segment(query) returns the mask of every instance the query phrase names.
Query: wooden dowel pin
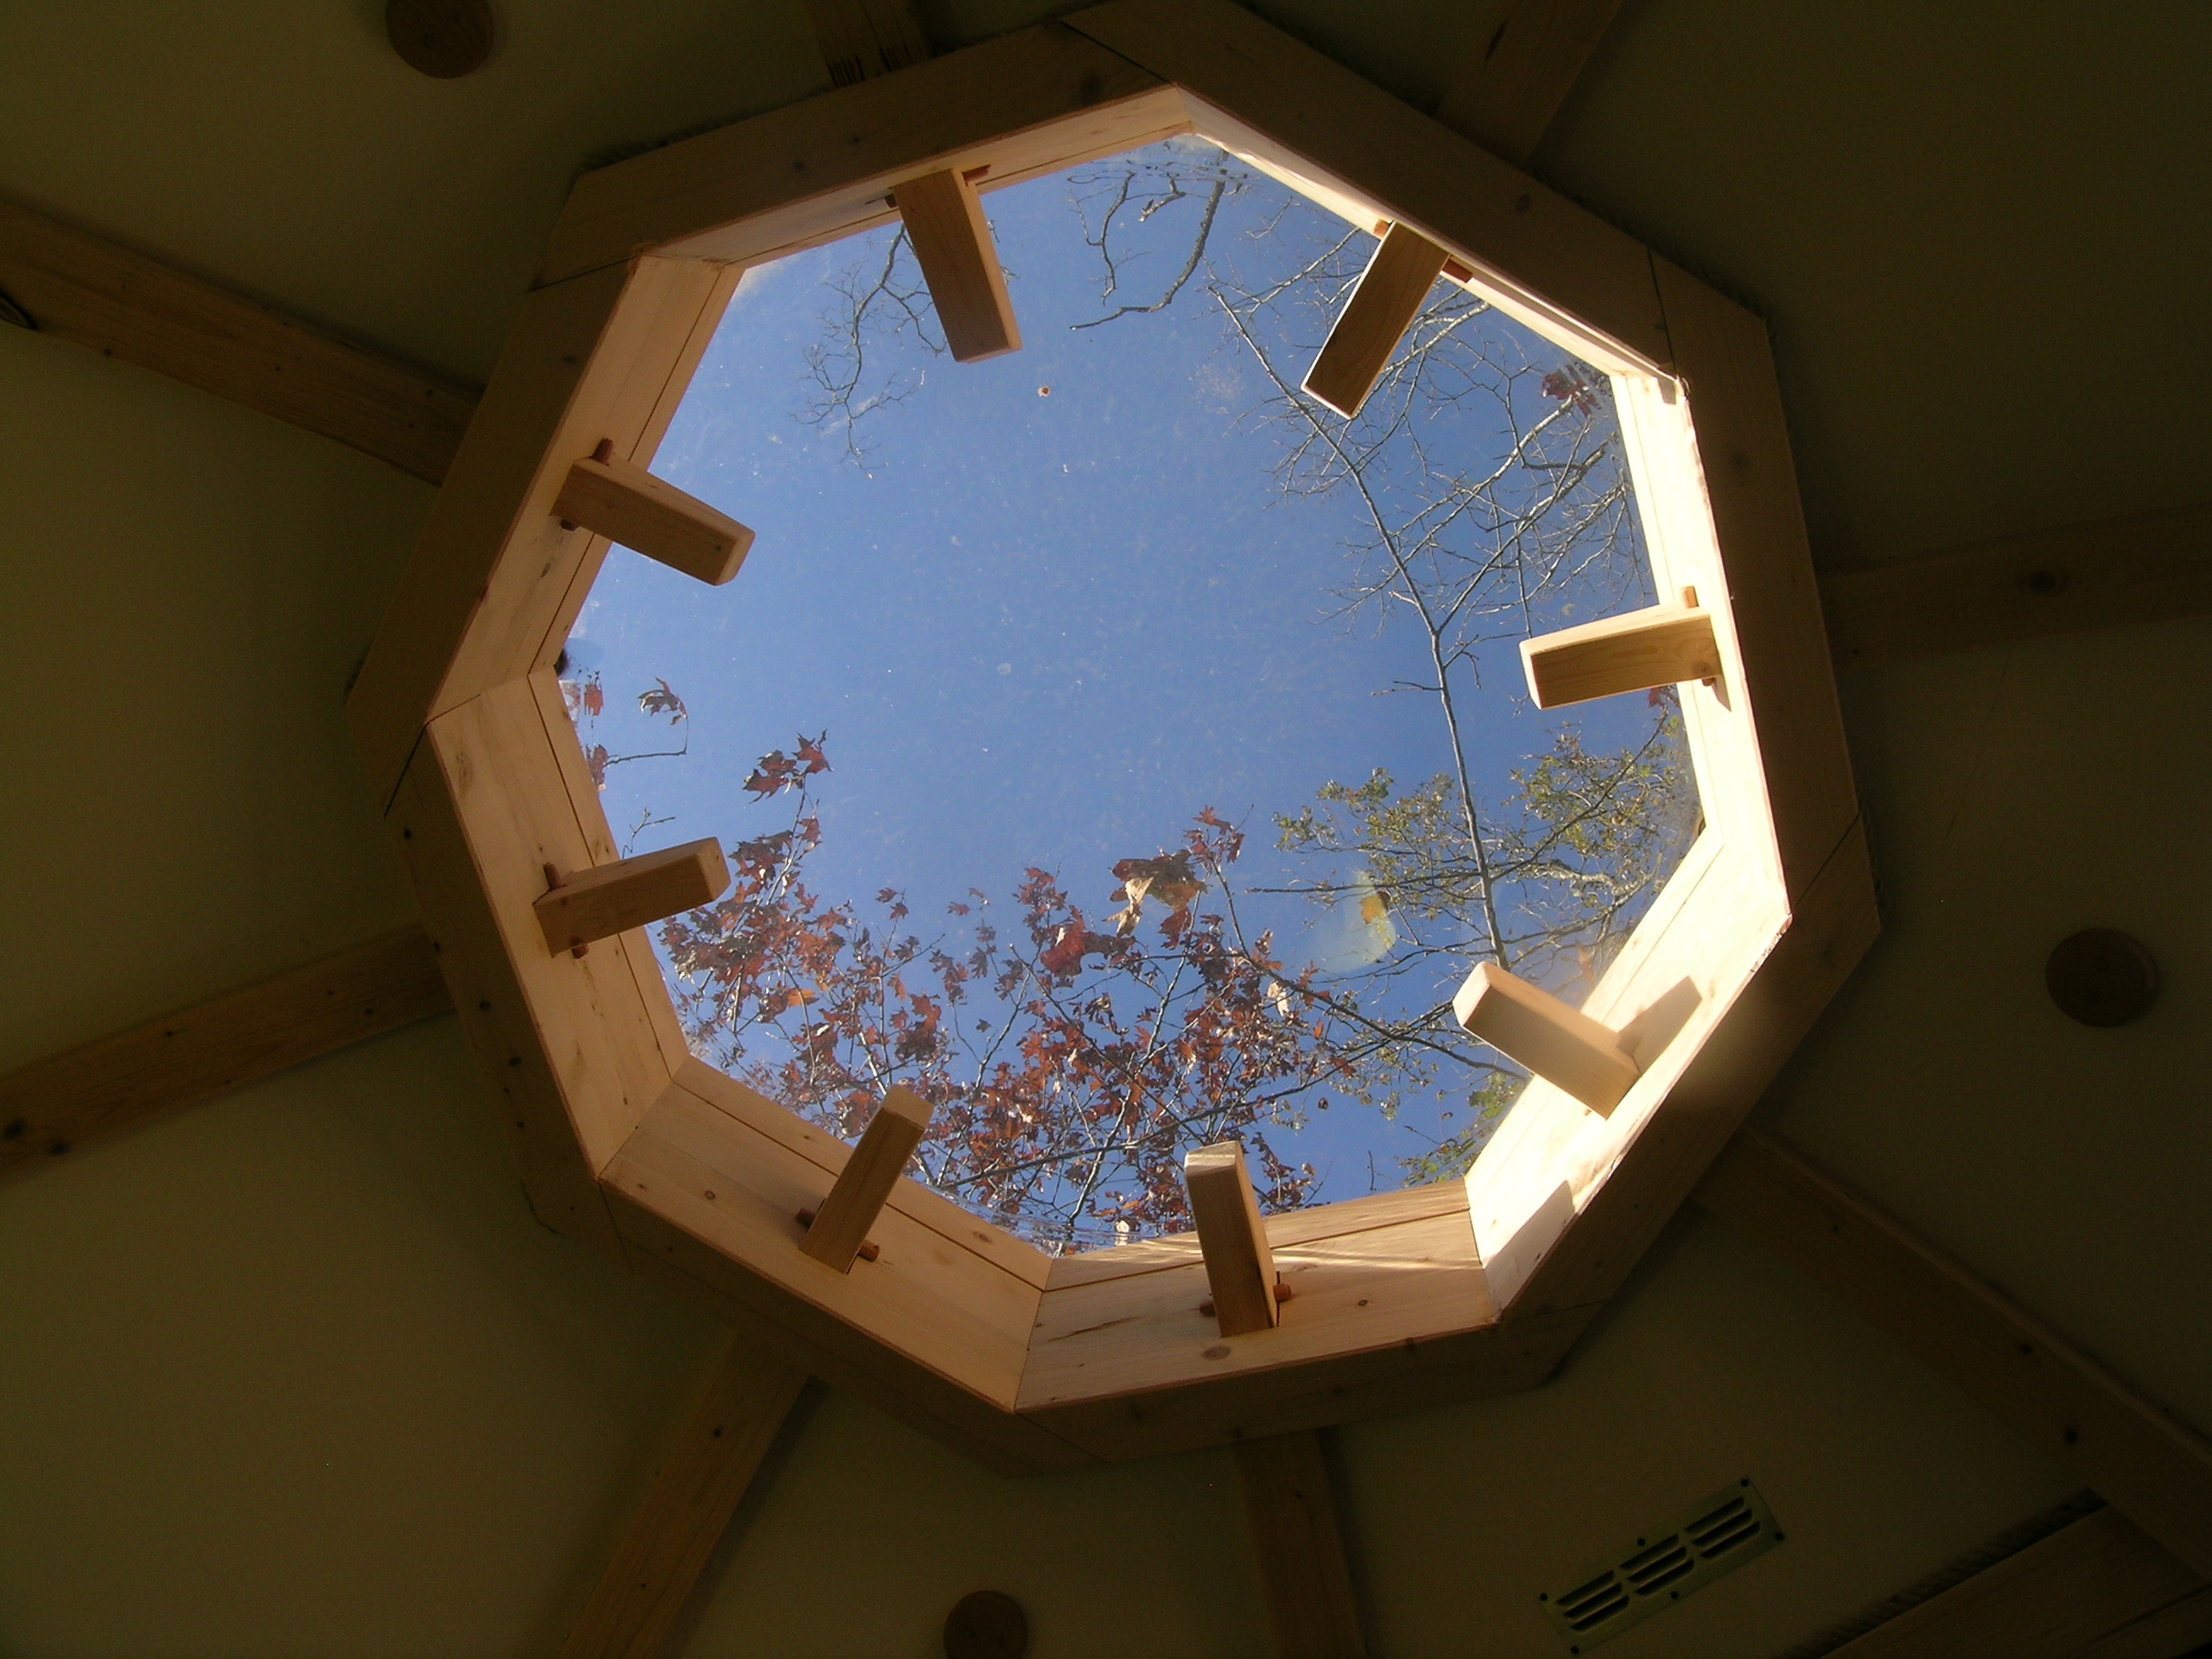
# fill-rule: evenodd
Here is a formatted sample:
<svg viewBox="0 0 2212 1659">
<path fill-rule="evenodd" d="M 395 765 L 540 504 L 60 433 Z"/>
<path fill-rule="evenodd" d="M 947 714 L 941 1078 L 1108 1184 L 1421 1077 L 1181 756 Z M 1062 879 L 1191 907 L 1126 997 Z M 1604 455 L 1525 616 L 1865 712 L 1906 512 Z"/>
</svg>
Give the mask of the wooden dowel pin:
<svg viewBox="0 0 2212 1659">
<path fill-rule="evenodd" d="M 1402 224 L 1391 225 L 1337 319 L 1304 381 L 1305 392 L 1348 417 L 1358 414 L 1446 263 L 1445 251 Z"/>
<path fill-rule="evenodd" d="M 717 840 L 707 838 L 671 848 L 566 873 L 548 866 L 549 889 L 533 905 L 550 951 L 583 954 L 582 946 L 709 902 L 729 886 L 731 875 Z"/>
<path fill-rule="evenodd" d="M 711 586 L 726 583 L 735 576 L 756 537 L 751 529 L 630 462 L 614 456 L 611 441 L 603 441 L 592 456 L 573 464 L 553 509 L 564 526 L 579 526 Z"/>
<path fill-rule="evenodd" d="M 1549 708 L 1600 697 L 1717 677 L 1722 670 L 1710 613 L 1696 607 L 1695 589 L 1685 589 L 1682 606 L 1662 605 L 1522 641 L 1521 649 L 1531 697 L 1540 708 Z"/>
<path fill-rule="evenodd" d="M 927 1130 L 932 1108 L 921 1097 L 902 1085 L 891 1086 L 824 1200 L 808 1219 L 802 1251 L 841 1273 L 849 1271 L 856 1255 L 875 1259 L 866 1239 L 913 1152 Z"/>
<path fill-rule="evenodd" d="M 1492 963 L 1481 963 L 1470 975 L 1454 1000 L 1455 1012 L 1462 1028 L 1601 1115 L 1609 1115 L 1637 1079 L 1640 1070 L 1609 1029 L 1549 994 Z"/>
<path fill-rule="evenodd" d="M 952 358 L 962 362 L 981 361 L 1020 349 L 1020 336 L 992 235 L 972 181 L 957 170 L 945 170 L 900 183 L 892 195 L 933 300 Z"/>
<path fill-rule="evenodd" d="M 1276 1273 L 1241 1144 L 1231 1139 L 1198 1148 L 1185 1155 L 1184 1170 L 1189 1204 L 1198 1231 L 1219 1332 L 1228 1337 L 1273 1328 L 1280 1318 Z"/>
</svg>

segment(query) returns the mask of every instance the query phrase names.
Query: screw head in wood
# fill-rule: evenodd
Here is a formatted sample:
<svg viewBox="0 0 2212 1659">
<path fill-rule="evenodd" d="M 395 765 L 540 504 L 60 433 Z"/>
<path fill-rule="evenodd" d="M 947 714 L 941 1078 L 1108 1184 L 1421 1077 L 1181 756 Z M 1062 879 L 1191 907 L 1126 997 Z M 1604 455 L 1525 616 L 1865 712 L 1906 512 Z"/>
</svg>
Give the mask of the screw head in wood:
<svg viewBox="0 0 2212 1659">
<path fill-rule="evenodd" d="M 2113 928 L 2090 928 L 2068 937 L 2053 950 L 2046 963 L 2045 978 L 2049 994 L 2060 1010 L 2075 1021 L 2094 1027 L 2114 1027 L 2131 1022 L 2147 1011 L 2155 1000 L 2159 981 L 2156 963 L 2146 948 L 2131 936 Z"/>
<path fill-rule="evenodd" d="M 1027 1651 L 1028 1627 L 1025 1615 L 1018 1603 L 1006 1593 L 988 1589 L 971 1593 L 957 1603 L 948 1616 L 944 1628 L 943 1644 L 946 1659 L 1022 1659 Z"/>
<path fill-rule="evenodd" d="M 386 0 L 386 19 L 388 40 L 403 60 L 422 74 L 439 79 L 458 78 L 472 73 L 486 62 L 494 43 L 494 19 L 487 0 Z"/>
</svg>

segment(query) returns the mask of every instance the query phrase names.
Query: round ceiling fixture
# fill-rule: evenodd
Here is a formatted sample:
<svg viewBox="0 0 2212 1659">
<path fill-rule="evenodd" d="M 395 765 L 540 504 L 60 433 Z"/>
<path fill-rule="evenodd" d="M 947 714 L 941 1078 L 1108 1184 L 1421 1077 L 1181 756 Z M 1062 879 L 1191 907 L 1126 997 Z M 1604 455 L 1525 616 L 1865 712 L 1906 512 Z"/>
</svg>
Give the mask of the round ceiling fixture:
<svg viewBox="0 0 2212 1659">
<path fill-rule="evenodd" d="M 2069 936 L 2052 951 L 2046 965 L 2046 986 L 2058 1009 L 2077 1022 L 2094 1027 L 2114 1027 L 2134 1021 L 2154 1004 L 2159 986 L 2155 962 L 2142 944 L 2126 933 L 2110 928 L 2090 928 Z"/>
<path fill-rule="evenodd" d="M 1027 1650 L 1028 1631 L 1026 1617 L 1018 1603 L 1003 1592 L 986 1589 L 971 1593 L 957 1604 L 946 1619 L 943 1640 L 945 1659 L 1022 1659 Z"/>
<path fill-rule="evenodd" d="M 485 63 L 494 42 L 494 21 L 488 0 L 386 0 L 386 18 L 388 39 L 394 50 L 410 66 L 434 79 L 459 78 L 472 73 Z"/>
</svg>

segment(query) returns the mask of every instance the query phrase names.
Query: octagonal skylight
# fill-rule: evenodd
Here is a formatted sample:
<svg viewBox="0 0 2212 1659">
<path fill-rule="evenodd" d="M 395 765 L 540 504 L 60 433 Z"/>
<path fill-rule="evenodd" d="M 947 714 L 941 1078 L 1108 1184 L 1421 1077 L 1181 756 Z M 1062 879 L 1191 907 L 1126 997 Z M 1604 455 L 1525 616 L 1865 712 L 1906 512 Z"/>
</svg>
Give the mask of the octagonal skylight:
<svg viewBox="0 0 2212 1659">
<path fill-rule="evenodd" d="M 1348 1198 L 1463 1172 L 1520 1091 L 1524 1071 L 1458 1027 L 1451 997 L 1483 960 L 1579 1003 L 1689 846 L 1700 817 L 1676 694 L 1664 690 L 1540 712 L 1522 688 L 1521 639 L 1681 598 L 1656 591 L 1607 377 L 1447 277 L 1437 282 L 1372 395 L 1351 421 L 1299 390 L 1374 237 L 1205 141 L 1186 137 L 998 191 L 987 199 L 1024 346 L 986 362 L 951 363 L 903 231 L 893 223 L 749 270 L 656 457 L 654 471 L 759 532 L 738 579 L 714 589 L 618 549 L 599 574 L 560 665 L 564 691 L 623 854 L 716 835 L 731 852 L 732 891 L 652 933 L 693 1051 L 837 1135 L 855 1136 L 888 1084 L 905 1082 L 937 1107 L 913 1176 L 1049 1249 L 1084 1249 L 1188 1226 L 1180 1161 L 1193 1146 L 1241 1136 L 1269 1209 Z"/>
</svg>

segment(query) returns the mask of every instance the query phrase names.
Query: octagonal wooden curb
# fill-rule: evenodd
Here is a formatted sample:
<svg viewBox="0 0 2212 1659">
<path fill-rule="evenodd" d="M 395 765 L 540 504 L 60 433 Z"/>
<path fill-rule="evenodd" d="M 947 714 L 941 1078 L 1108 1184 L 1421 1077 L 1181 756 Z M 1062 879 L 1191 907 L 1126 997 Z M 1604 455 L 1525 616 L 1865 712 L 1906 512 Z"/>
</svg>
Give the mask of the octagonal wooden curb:
<svg viewBox="0 0 2212 1659">
<path fill-rule="evenodd" d="M 686 1293 L 789 1359 L 1005 1471 L 1042 1470 L 1306 1428 L 1532 1386 L 1548 1374 L 1692 1187 L 1875 934 L 1874 894 L 1767 338 L 1757 319 L 1571 202 L 1224 0 L 1120 0 L 676 144 L 581 177 L 348 705 L 358 744 L 406 859 L 469 1039 L 495 1096 L 537 1212 L 550 1224 Z M 1194 1235 L 1054 1259 L 904 1179 L 870 1231 L 878 1255 L 842 1273 L 803 1253 L 797 1211 L 818 1205 L 850 1154 L 846 1146 L 691 1057 L 642 932 L 553 955 L 533 910 L 545 877 L 612 861 L 614 845 L 551 670 L 608 546 L 553 512 L 569 469 L 596 453 L 647 465 L 744 268 L 890 221 L 898 181 L 948 168 L 996 188 L 1184 132 L 1199 134 L 1362 226 L 1404 223 L 1444 249 L 1472 289 L 1610 375 L 1660 593 L 1699 595 L 1722 672 L 1680 689 L 1706 823 L 1690 854 L 1583 1006 L 1636 1061 L 1636 1080 L 1607 1115 L 1534 1080 L 1466 1181 L 1276 1216 L 1266 1232 L 1288 1299 L 1277 1327 L 1226 1338 L 1201 1311 L 1207 1284 Z"/>
</svg>

